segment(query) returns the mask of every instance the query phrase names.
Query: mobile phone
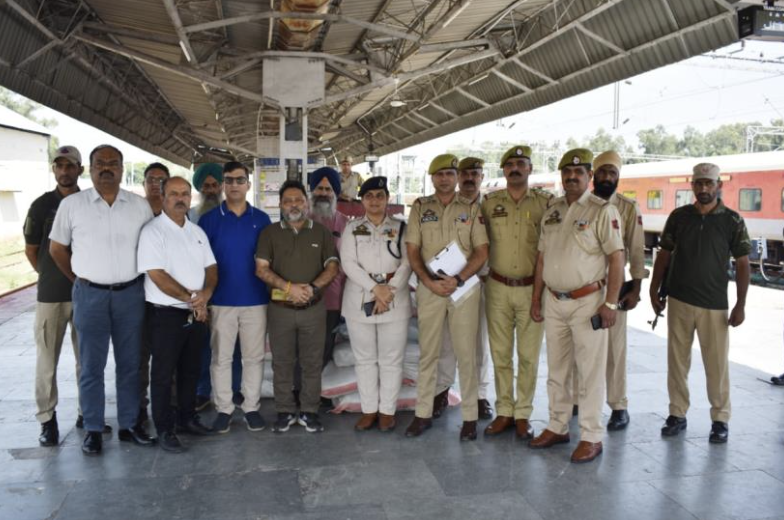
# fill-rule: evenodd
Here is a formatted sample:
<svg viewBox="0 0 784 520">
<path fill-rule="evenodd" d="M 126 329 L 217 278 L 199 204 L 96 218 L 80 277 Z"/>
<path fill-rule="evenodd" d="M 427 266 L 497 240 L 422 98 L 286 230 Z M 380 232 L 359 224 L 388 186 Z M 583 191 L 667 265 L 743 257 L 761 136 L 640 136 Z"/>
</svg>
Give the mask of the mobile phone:
<svg viewBox="0 0 784 520">
<path fill-rule="evenodd" d="M 602 320 L 601 315 L 597 314 L 590 318 L 590 320 L 593 330 L 598 330 L 602 328 Z"/>
<path fill-rule="evenodd" d="M 366 316 L 369 317 L 373 315 L 373 313 L 375 305 L 375 300 L 368 302 L 366 302 L 363 306 L 363 308 Z"/>
</svg>

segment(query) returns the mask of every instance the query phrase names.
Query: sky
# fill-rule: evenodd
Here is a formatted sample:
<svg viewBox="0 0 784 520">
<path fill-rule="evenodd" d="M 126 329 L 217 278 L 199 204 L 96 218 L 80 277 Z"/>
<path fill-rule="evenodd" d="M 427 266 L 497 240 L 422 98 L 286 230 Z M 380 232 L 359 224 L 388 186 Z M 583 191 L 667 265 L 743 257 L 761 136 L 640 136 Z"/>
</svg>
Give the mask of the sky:
<svg viewBox="0 0 784 520">
<path fill-rule="evenodd" d="M 743 46 L 738 43 L 711 53 L 734 59 L 696 57 L 633 77 L 620 84 L 620 121 L 627 121 L 616 130 L 612 130 L 614 85 L 610 85 L 534 110 L 458 132 L 404 150 L 399 153 L 429 157 L 442 153 L 451 146 L 463 144 L 480 144 L 488 140 L 524 143 L 540 141 L 564 143 L 570 136 L 579 139 L 594 134 L 600 126 L 614 135 L 622 135 L 628 144 L 637 145 L 637 131 L 662 124 L 670 132 L 680 134 L 690 125 L 703 132 L 728 123 L 757 120 L 766 125 L 775 118 L 784 118 L 784 43 L 747 41 Z M 157 160 L 156 156 L 53 110 L 45 108 L 38 111 L 37 115 L 54 118 L 60 123 L 53 132 L 63 144 L 71 144 L 88 151 L 101 142 L 121 147 L 127 160 L 150 162 Z M 366 164 L 357 169 L 366 171 Z"/>
</svg>

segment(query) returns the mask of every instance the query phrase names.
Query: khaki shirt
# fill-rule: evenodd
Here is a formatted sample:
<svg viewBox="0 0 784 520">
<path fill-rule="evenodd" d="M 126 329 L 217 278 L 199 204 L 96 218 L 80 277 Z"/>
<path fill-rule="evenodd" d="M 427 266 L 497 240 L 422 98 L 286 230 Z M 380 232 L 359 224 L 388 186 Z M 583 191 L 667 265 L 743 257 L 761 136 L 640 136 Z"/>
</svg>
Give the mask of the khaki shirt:
<svg viewBox="0 0 784 520">
<path fill-rule="evenodd" d="M 285 223 L 282 219 L 280 222 L 267 226 L 259 235 L 256 253 L 256 258 L 269 262 L 271 270 L 285 280 L 295 283 L 310 283 L 317 278 L 331 261 L 339 262 L 333 238 L 331 232 L 324 226 L 311 220 L 307 220 L 299 232 Z"/>
<path fill-rule="evenodd" d="M 624 249 L 620 226 L 620 216 L 616 208 L 603 199 L 592 194 L 587 189 L 580 198 L 569 206 L 565 196 L 553 200 L 549 209 L 545 211 L 542 221 L 538 249 L 543 255 L 543 280 L 550 289 L 561 292 L 572 291 L 606 278 L 607 263 L 606 256 Z"/>
<path fill-rule="evenodd" d="M 432 195 L 418 198 L 414 203 L 411 210 L 405 239 L 407 243 L 420 247 L 423 261 L 427 264 L 432 258 L 453 241 L 455 241 L 467 259 L 475 248 L 488 243 L 488 239 L 485 227 L 479 220 L 479 205 L 470 202 L 456 194 L 451 202 L 445 206 L 440 202 L 436 195 Z"/>
<path fill-rule="evenodd" d="M 552 195 L 539 190 L 528 189 L 520 201 L 515 202 L 509 194 L 508 190 L 504 189 L 486 195 L 481 205 L 481 211 L 490 241 L 489 265 L 492 270 L 505 277 L 516 279 L 525 278 L 534 275 L 541 221 Z"/>
<path fill-rule="evenodd" d="M 641 212 L 637 203 L 633 200 L 616 192 L 609 199 L 610 204 L 616 207 L 621 217 L 623 242 L 625 247 L 625 257 L 630 266 L 631 279 L 643 279 L 648 277 L 648 271 L 645 267 L 644 246 L 644 232 Z"/>
<path fill-rule="evenodd" d="M 411 272 L 404 244 L 399 235 L 403 223 L 387 216 L 378 228 L 366 217 L 362 217 L 349 223 L 344 231 L 340 247 L 341 264 L 346 276 L 342 304 L 343 317 L 364 323 L 382 323 L 409 318 L 411 314 L 408 282 Z M 375 300 L 372 290 L 379 282 L 370 275 L 383 275 L 394 274 L 387 284 L 395 290 L 395 296 L 389 311 L 378 315 L 366 316 L 363 307 L 365 303 Z"/>
<path fill-rule="evenodd" d="M 345 178 L 341 172 L 341 197 L 350 200 L 355 200 L 358 196 L 358 192 L 363 180 L 359 173 L 353 171 Z"/>
</svg>

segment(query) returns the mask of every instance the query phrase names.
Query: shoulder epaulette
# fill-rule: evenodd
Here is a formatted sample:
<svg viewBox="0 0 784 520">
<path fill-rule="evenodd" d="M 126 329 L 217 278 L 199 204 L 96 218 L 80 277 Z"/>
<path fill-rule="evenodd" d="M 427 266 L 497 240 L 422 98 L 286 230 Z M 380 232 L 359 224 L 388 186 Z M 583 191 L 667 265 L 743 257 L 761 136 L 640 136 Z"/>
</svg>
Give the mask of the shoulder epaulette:
<svg viewBox="0 0 784 520">
<path fill-rule="evenodd" d="M 608 201 L 604 199 L 593 194 L 590 194 L 589 199 L 588 197 L 589 202 L 600 206 L 604 206 L 608 204 Z"/>
</svg>

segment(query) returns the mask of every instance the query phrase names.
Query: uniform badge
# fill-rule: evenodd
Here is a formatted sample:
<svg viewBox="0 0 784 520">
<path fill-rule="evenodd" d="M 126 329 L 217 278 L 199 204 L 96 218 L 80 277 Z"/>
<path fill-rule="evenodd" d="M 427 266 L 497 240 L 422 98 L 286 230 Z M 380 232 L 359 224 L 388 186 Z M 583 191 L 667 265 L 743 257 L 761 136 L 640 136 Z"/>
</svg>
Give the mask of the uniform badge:
<svg viewBox="0 0 784 520">
<path fill-rule="evenodd" d="M 579 231 L 584 231 L 589 228 L 589 221 L 587 220 L 575 220 L 575 225 Z"/>
<path fill-rule="evenodd" d="M 363 224 L 356 227 L 352 234 L 355 236 L 370 236 L 371 234 L 370 230 Z"/>
<path fill-rule="evenodd" d="M 470 222 L 469 216 L 465 213 L 462 213 L 456 217 L 455 222 L 463 223 L 467 223 Z"/>
<path fill-rule="evenodd" d="M 612 227 L 617 230 L 621 229 L 620 228 L 619 223 L 617 219 L 612 219 Z"/>
<path fill-rule="evenodd" d="M 482 164 L 479 162 L 474 162 L 473 167 L 473 169 L 482 169 Z"/>
<path fill-rule="evenodd" d="M 515 152 L 517 156 L 523 156 L 523 152 L 522 148 L 517 148 Z"/>
<path fill-rule="evenodd" d="M 497 204 L 493 209 L 493 211 L 491 215 L 491 218 L 497 218 L 504 217 L 508 216 L 506 209 L 502 204 Z"/>
<path fill-rule="evenodd" d="M 637 217 L 638 226 L 639 225 L 643 225 L 642 215 L 641 217 L 641 215 Z"/>
<path fill-rule="evenodd" d="M 484 217 L 480 215 L 478 218 L 480 224 L 484 225 L 485 223 Z"/>
<path fill-rule="evenodd" d="M 392 241 L 396 240 L 398 232 L 396 229 L 389 228 L 382 230 L 382 235 L 388 239 L 388 240 Z"/>
<path fill-rule="evenodd" d="M 558 210 L 555 210 L 551 213 L 550 213 L 544 223 L 545 225 L 556 224 L 561 223 L 562 220 L 560 214 Z"/>
<path fill-rule="evenodd" d="M 456 158 L 451 161 L 451 167 L 453 168 L 457 168 L 458 164 L 458 160 Z"/>
<path fill-rule="evenodd" d="M 436 222 L 440 219 L 439 218 L 432 209 L 428 209 L 423 213 L 421 218 L 420 221 L 421 223 L 432 222 Z"/>
<path fill-rule="evenodd" d="M 574 155 L 572 159 L 572 163 L 575 165 L 577 165 L 581 164 L 581 160 L 579 156 L 578 155 Z"/>
</svg>

